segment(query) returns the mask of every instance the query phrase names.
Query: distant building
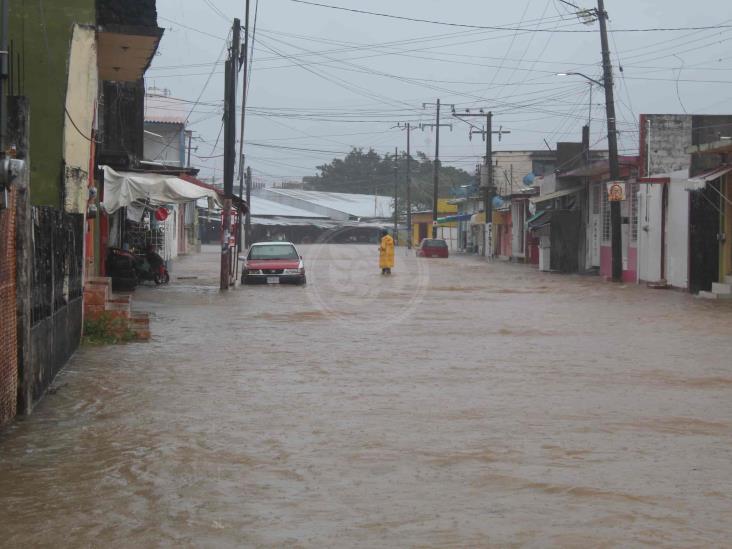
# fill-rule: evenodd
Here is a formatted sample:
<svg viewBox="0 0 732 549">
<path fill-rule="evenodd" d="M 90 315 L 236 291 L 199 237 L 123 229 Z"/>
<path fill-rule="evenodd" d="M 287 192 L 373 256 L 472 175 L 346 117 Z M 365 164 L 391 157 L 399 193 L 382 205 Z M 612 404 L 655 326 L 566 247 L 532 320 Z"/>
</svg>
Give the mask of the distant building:
<svg viewBox="0 0 732 549">
<path fill-rule="evenodd" d="M 438 226 L 437 237 L 446 240 L 450 249 L 454 250 L 458 248 L 458 239 L 457 220 L 450 217 L 456 216 L 458 212 L 458 207 L 448 198 L 440 198 L 438 201 Z M 432 238 L 433 216 L 433 210 L 425 210 L 412 213 L 412 243 L 417 247 L 424 238 Z"/>
<path fill-rule="evenodd" d="M 342 193 L 337 193 L 318 191 L 308 191 L 293 189 L 266 188 L 258 191 L 258 197 L 326 216 L 331 219 L 341 221 L 387 221 L 393 219 L 393 198 L 388 196 Z"/>
</svg>

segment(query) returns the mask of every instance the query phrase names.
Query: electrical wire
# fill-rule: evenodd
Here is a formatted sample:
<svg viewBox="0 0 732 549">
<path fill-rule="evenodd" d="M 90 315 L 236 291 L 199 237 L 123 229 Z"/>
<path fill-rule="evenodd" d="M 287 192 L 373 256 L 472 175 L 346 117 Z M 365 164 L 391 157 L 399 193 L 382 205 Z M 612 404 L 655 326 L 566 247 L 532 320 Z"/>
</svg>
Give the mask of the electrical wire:
<svg viewBox="0 0 732 549">
<path fill-rule="evenodd" d="M 492 30 L 527 30 L 521 27 L 501 26 L 488 26 L 456 23 L 436 20 L 422 19 L 357 9 L 318 3 L 305 0 L 289 0 L 290 2 L 312 6 L 337 10 L 360 14 L 414 22 L 456 27 Z M 669 32 L 693 30 L 712 30 L 724 28 L 732 28 L 732 25 L 710 25 L 706 26 L 670 27 L 617 29 L 612 32 L 619 33 L 652 32 Z M 534 29 L 530 32 L 553 32 L 576 33 L 597 33 L 597 30 L 565 30 L 543 29 Z"/>
</svg>

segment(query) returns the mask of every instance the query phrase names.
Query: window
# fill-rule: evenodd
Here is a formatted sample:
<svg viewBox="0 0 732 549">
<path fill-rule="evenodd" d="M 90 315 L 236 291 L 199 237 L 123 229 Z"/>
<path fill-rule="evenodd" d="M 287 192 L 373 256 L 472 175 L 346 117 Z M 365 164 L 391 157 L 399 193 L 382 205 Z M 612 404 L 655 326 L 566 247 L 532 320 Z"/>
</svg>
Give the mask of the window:
<svg viewBox="0 0 732 549">
<path fill-rule="evenodd" d="M 537 176 L 542 176 L 550 174 L 554 172 L 555 168 L 555 162 L 551 160 L 532 160 L 532 173 Z"/>
<path fill-rule="evenodd" d="M 626 199 L 630 201 L 630 221 L 631 225 L 630 229 L 631 239 L 632 242 L 637 242 L 638 238 L 638 214 L 639 206 L 638 199 L 639 183 L 627 183 L 627 192 Z"/>
<path fill-rule="evenodd" d="M 295 248 L 290 245 L 281 245 L 275 244 L 273 245 L 261 245 L 252 247 L 249 254 L 249 259 L 256 260 L 267 260 L 290 259 L 298 259 L 299 257 Z"/>
<path fill-rule="evenodd" d="M 603 242 L 609 242 L 611 239 L 611 222 L 610 203 L 608 199 L 608 195 L 606 191 L 601 184 L 600 187 L 601 191 L 600 191 L 602 203 L 602 215 L 603 219 L 602 226 L 602 238 Z"/>
</svg>

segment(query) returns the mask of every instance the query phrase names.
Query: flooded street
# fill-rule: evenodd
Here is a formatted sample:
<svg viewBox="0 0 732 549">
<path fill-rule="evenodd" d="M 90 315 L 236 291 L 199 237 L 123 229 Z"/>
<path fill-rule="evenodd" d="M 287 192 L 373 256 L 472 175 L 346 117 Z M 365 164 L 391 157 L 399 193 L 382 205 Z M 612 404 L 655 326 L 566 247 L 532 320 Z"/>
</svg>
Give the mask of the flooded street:
<svg viewBox="0 0 732 549">
<path fill-rule="evenodd" d="M 259 286 L 219 293 L 216 247 L 177 262 L 170 287 L 138 289 L 134 308 L 152 312 L 152 343 L 80 349 L 33 414 L 0 433 L 0 545 L 8 547 L 52 546 L 57 547 L 458 547 L 517 546 L 608 547 L 613 546 L 722 547 L 732 538 L 732 303 L 708 302 L 680 292 L 611 285 L 596 278 L 542 274 L 528 267 L 459 256 L 446 260 L 418 260 L 399 248 L 394 276 L 379 276 L 376 246 L 302 246 L 309 272 L 307 287 Z"/>
</svg>

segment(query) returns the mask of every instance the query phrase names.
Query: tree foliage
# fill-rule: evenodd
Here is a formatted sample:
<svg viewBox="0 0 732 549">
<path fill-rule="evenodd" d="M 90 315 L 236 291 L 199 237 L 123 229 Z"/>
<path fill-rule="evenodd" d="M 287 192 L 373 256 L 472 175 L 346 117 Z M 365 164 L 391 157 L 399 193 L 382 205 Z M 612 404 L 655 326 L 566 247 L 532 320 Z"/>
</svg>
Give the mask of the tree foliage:
<svg viewBox="0 0 732 549">
<path fill-rule="evenodd" d="M 336 158 L 329 163 L 317 167 L 320 173 L 303 179 L 306 189 L 341 193 L 394 195 L 395 176 L 394 171 L 395 165 L 397 169 L 397 186 L 400 210 L 404 212 L 406 200 L 406 174 L 407 162 L 406 153 L 400 153 L 396 159 L 394 155 L 381 156 L 371 148 L 366 152 L 359 148 L 355 148 L 343 158 Z M 432 208 L 433 190 L 433 163 L 423 152 L 419 152 L 411 158 L 411 195 L 413 210 L 428 209 Z M 462 169 L 441 165 L 439 181 L 439 197 L 449 197 L 457 187 L 472 184 L 474 177 Z"/>
</svg>

